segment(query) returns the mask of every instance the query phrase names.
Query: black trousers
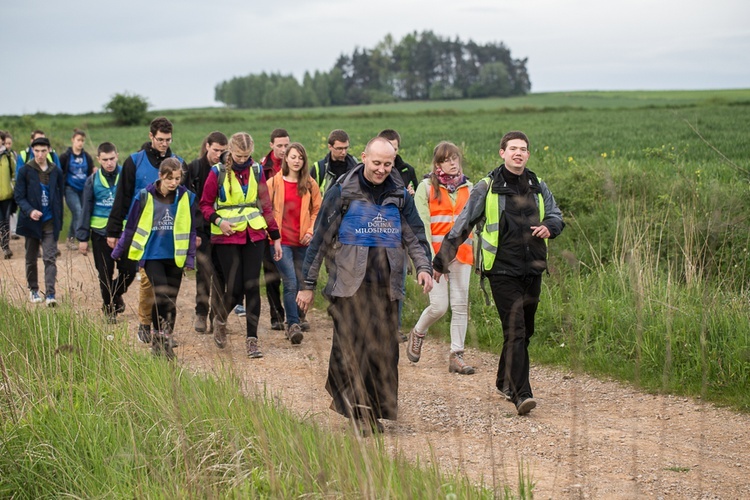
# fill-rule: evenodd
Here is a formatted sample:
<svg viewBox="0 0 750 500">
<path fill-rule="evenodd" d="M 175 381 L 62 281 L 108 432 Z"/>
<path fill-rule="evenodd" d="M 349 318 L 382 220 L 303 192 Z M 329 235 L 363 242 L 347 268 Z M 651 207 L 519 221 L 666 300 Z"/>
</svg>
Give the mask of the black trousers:
<svg viewBox="0 0 750 500">
<path fill-rule="evenodd" d="M 534 331 L 534 320 L 540 297 L 542 276 L 515 277 L 499 275 L 488 275 L 494 301 L 502 323 L 504 341 L 496 378 L 496 387 L 502 391 L 509 387 L 515 404 L 519 399 L 533 397 L 529 376 L 529 363 L 528 346 Z"/>
<path fill-rule="evenodd" d="M 172 259 L 162 259 L 158 260 L 145 260 L 144 269 L 148 278 L 152 285 L 154 296 L 154 305 L 152 309 L 152 323 L 154 328 L 164 332 L 173 332 L 176 316 L 176 302 L 180 287 L 183 274 L 183 268 L 178 267 Z"/>
<path fill-rule="evenodd" d="M 283 323 L 285 318 L 285 312 L 282 304 L 281 285 L 281 275 L 277 269 L 275 261 L 273 259 L 273 246 L 267 244 L 263 257 L 263 266 L 264 280 L 266 288 L 266 293 L 270 308 L 271 321 Z"/>
<path fill-rule="evenodd" d="M 195 314 L 202 316 L 209 316 L 212 321 L 219 308 L 224 307 L 223 298 L 225 290 L 225 283 L 221 267 L 216 260 L 214 248 L 210 241 L 210 236 L 201 237 L 201 245 L 197 248 L 196 255 L 196 301 Z"/>
<path fill-rule="evenodd" d="M 216 312 L 215 319 L 225 323 L 229 311 L 233 308 L 237 301 L 236 299 L 245 296 L 246 310 L 247 337 L 257 337 L 258 324 L 261 306 L 260 297 L 260 274 L 264 251 L 267 245 L 265 239 L 257 242 L 247 241 L 244 245 L 230 244 L 222 244 L 214 246 L 217 258 L 226 281 L 226 289 L 223 302 L 224 306 Z"/>
<path fill-rule="evenodd" d="M 95 266 L 98 272 L 100 289 L 104 307 L 109 312 L 114 312 L 114 300 L 120 297 L 125 293 L 135 277 L 137 270 L 137 262 L 124 257 L 117 261 L 113 260 L 111 256 L 112 249 L 107 244 L 106 237 L 92 232 L 91 237 L 92 252 Z M 115 268 L 118 272 L 117 278 L 113 279 Z"/>
</svg>

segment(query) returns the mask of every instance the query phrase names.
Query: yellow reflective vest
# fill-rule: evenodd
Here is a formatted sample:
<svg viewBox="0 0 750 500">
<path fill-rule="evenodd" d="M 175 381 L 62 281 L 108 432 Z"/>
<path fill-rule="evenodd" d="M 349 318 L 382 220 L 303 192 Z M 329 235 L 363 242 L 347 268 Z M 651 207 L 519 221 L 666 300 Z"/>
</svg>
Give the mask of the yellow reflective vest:
<svg viewBox="0 0 750 500">
<path fill-rule="evenodd" d="M 180 196 L 177 205 L 177 210 L 174 221 L 173 233 L 175 254 L 174 259 L 177 267 L 184 267 L 189 249 L 192 218 L 190 203 L 191 192 L 185 191 Z M 145 201 L 142 207 L 137 227 L 132 240 L 128 255 L 129 259 L 138 261 L 142 258 L 154 224 L 154 206 L 153 195 L 145 191 Z"/>
<path fill-rule="evenodd" d="M 255 173 L 255 168 L 260 168 L 258 164 L 252 164 L 246 192 L 245 194 L 235 174 L 231 169 L 226 170 L 225 175 L 219 177 L 223 177 L 223 181 L 219 189 L 224 191 L 224 197 L 217 196 L 216 203 L 216 213 L 222 220 L 217 219 L 217 223 L 211 226 L 211 233 L 215 235 L 221 235 L 222 233 L 219 227 L 221 220 L 230 222 L 234 232 L 242 232 L 246 230 L 248 225 L 254 230 L 261 230 L 267 227 L 266 221 L 258 207 L 258 183 Z M 220 166 L 215 166 L 218 175 L 221 171 Z"/>
</svg>

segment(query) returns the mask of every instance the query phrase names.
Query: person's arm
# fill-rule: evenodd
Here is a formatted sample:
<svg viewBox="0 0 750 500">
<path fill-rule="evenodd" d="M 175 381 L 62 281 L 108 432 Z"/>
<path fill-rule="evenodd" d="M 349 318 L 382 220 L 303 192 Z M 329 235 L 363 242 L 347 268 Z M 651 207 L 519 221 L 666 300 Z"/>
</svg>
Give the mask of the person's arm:
<svg viewBox="0 0 750 500">
<path fill-rule="evenodd" d="M 414 201 L 418 214 L 423 224 L 425 235 L 428 241 L 432 242 L 431 225 L 431 218 L 429 206 L 429 198 L 432 188 L 431 183 L 427 180 L 420 183 L 415 192 Z"/>
<path fill-rule="evenodd" d="M 185 267 L 189 269 L 195 269 L 195 257 L 198 244 L 197 239 L 197 231 L 202 219 L 202 215 L 199 206 L 199 202 L 195 194 L 188 190 L 184 195 L 192 198 L 190 206 L 191 212 L 191 230 L 189 238 L 189 244 L 188 253 L 186 258 Z"/>
<path fill-rule="evenodd" d="M 549 239 L 553 239 L 559 235 L 563 231 L 565 224 L 563 220 L 562 213 L 555 201 L 554 197 L 545 182 L 540 182 L 540 186 L 545 207 L 545 216 L 542 224 L 546 226 L 550 233 Z"/>
<path fill-rule="evenodd" d="M 315 290 L 319 274 L 324 258 L 330 250 L 331 243 L 335 240 L 340 225 L 342 204 L 341 195 L 341 189 L 339 185 L 334 185 L 325 192 L 314 228 L 312 240 L 306 252 L 302 272 L 305 281 L 299 284 L 299 290 Z"/>
<path fill-rule="evenodd" d="M 127 254 L 131 245 L 133 237 L 138 225 L 141 212 L 141 197 L 139 196 L 134 201 L 127 217 L 127 223 L 118 240 L 113 250 L 111 255 L 113 259 L 117 260 Z"/>
<path fill-rule="evenodd" d="M 28 182 L 27 167 L 22 167 L 16 177 L 16 183 L 14 189 L 14 199 L 19 208 L 29 218 L 32 211 L 37 209 L 33 206 L 32 206 L 27 197 L 28 196 L 27 189 L 28 189 L 27 182 Z"/>
<path fill-rule="evenodd" d="M 94 174 L 91 174 L 86 180 L 83 191 L 83 199 L 81 215 L 79 224 L 76 230 L 76 238 L 82 243 L 87 243 L 90 237 L 90 233 L 91 229 L 90 224 L 91 215 L 93 211 L 94 203 Z"/>
<path fill-rule="evenodd" d="M 95 172 L 96 171 L 96 167 L 94 163 L 93 157 L 87 152 L 84 151 L 84 154 L 87 160 L 88 167 L 87 176 L 88 176 Z"/>
<path fill-rule="evenodd" d="M 258 195 L 259 207 L 266 222 L 267 227 L 266 230 L 271 240 L 280 240 L 281 237 L 278 225 L 273 214 L 273 209 L 265 177 L 265 175 L 261 172 L 258 185 Z M 250 175 L 254 175 L 254 172 L 250 171 Z"/>
<path fill-rule="evenodd" d="M 306 232 L 306 236 L 309 235 L 310 242 L 314 233 L 314 229 L 322 204 L 322 197 L 316 181 L 312 180 L 310 190 L 311 200 L 310 213 L 311 217 L 310 222 L 310 226 Z"/>
<path fill-rule="evenodd" d="M 118 238 L 123 230 L 123 222 L 130 208 L 135 188 L 136 166 L 131 156 L 128 156 L 122 167 L 113 205 L 110 214 L 107 225 L 107 234 L 108 238 Z"/>
<path fill-rule="evenodd" d="M 218 225 L 216 221 L 220 218 L 216 212 L 214 205 L 218 197 L 219 189 L 217 175 L 213 169 L 209 173 L 206 179 L 199 205 L 203 218 L 211 224 Z M 207 232 L 210 232 L 210 228 L 207 228 Z"/>
<path fill-rule="evenodd" d="M 402 239 L 409 255 L 415 267 L 417 276 L 423 271 L 432 275 L 432 266 L 430 260 L 432 254 L 431 250 L 431 246 L 427 239 L 424 225 L 415 205 L 414 199 L 410 196 L 404 196 L 404 206 L 401 212 L 402 224 Z"/>
<path fill-rule="evenodd" d="M 475 225 L 481 221 L 484 216 L 485 210 L 485 201 L 489 187 L 487 181 L 481 180 L 472 189 L 469 199 L 459 215 L 456 219 L 452 228 L 446 237 L 445 237 L 438 253 L 434 258 L 432 263 L 435 270 L 441 274 L 447 274 L 449 265 L 455 258 L 459 247 L 469 236 Z"/>
</svg>

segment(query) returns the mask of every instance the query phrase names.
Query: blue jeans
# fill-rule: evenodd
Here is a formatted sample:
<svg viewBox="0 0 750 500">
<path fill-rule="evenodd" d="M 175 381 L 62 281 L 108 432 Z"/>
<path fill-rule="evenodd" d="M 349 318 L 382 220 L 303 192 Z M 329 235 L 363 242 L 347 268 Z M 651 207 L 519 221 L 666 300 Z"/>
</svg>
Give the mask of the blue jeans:
<svg viewBox="0 0 750 500">
<path fill-rule="evenodd" d="M 68 238 L 75 238 L 75 234 L 76 230 L 79 225 L 82 212 L 83 196 L 83 192 L 80 193 L 71 187 L 66 185 L 65 190 L 65 201 L 71 213 L 71 222 L 68 231 Z"/>
<path fill-rule="evenodd" d="M 298 290 L 298 283 L 303 282 L 302 267 L 307 249 L 307 246 L 292 246 L 282 245 L 282 259 L 276 262 L 276 266 L 282 277 L 284 306 L 286 313 L 287 325 L 299 324 L 299 313 L 296 298 Z"/>
</svg>

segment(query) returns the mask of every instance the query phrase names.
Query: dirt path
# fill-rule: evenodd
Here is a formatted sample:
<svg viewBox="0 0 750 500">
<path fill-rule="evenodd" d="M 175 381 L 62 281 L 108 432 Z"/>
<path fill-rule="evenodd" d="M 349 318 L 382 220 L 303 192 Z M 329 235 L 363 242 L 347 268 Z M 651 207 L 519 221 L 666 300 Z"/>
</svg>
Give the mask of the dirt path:
<svg viewBox="0 0 750 500">
<path fill-rule="evenodd" d="M 645 394 L 618 383 L 540 366 L 532 366 L 532 380 L 539 405 L 528 417 L 517 417 L 514 407 L 493 390 L 497 356 L 469 349 L 464 357 L 478 369 L 473 377 L 448 374 L 448 346 L 428 338 L 419 364 L 409 363 L 402 348 L 400 366 L 399 421 L 386 423 L 385 443 L 391 450 L 428 465 L 435 460 L 446 470 L 458 470 L 488 485 L 507 483 L 517 489 L 517 467 L 522 463 L 531 470 L 535 498 L 750 498 L 750 417 L 691 399 Z M 347 421 L 327 408 L 331 401 L 324 388 L 332 327 L 324 311 L 314 310 L 309 316 L 312 328 L 300 346 L 291 346 L 281 332 L 270 331 L 265 303 L 259 336 L 265 358 L 251 361 L 244 356 L 243 321 L 232 315 L 228 348 L 219 352 L 209 335 L 197 335 L 192 329 L 195 283 L 193 278 L 184 280 L 178 301 L 177 352 L 179 362 L 197 371 L 212 371 L 222 364 L 241 374 L 249 385 L 266 391 L 302 417 L 309 418 L 337 432 L 348 428 Z M 61 245 L 62 256 L 58 260 L 58 299 L 63 307 L 73 306 L 82 313 L 97 314 L 101 305 L 92 257 L 68 251 Z M 11 242 L 15 257 L 0 262 L 1 289 L 5 296 L 29 307 L 23 269 L 23 240 Z M 126 297 L 128 309 L 121 319 L 128 321 L 134 347 L 147 353 L 147 347 L 135 341 L 137 281 Z M 39 260 L 40 278 L 43 267 Z"/>
</svg>

